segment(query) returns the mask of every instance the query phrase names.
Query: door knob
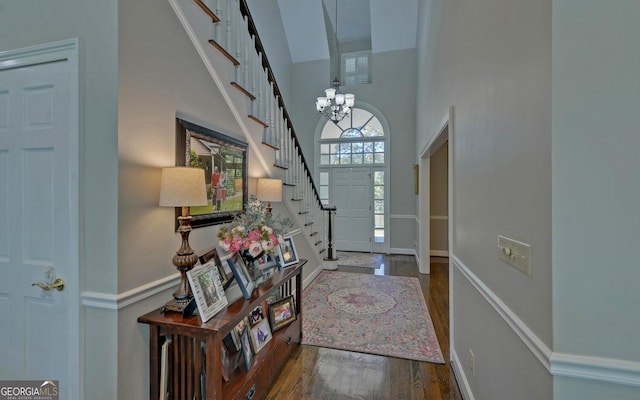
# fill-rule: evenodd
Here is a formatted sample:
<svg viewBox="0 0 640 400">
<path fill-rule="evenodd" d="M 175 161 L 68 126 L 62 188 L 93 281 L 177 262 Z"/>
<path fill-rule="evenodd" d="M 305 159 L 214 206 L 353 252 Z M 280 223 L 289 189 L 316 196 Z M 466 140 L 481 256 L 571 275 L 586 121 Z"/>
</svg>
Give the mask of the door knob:
<svg viewBox="0 0 640 400">
<path fill-rule="evenodd" d="M 61 291 L 64 289 L 65 283 L 63 279 L 62 278 L 58 278 L 51 284 L 47 285 L 42 282 L 37 282 L 32 284 L 32 286 L 37 286 L 44 290 L 45 291 L 50 291 L 51 289 L 55 289 L 59 291 Z"/>
</svg>

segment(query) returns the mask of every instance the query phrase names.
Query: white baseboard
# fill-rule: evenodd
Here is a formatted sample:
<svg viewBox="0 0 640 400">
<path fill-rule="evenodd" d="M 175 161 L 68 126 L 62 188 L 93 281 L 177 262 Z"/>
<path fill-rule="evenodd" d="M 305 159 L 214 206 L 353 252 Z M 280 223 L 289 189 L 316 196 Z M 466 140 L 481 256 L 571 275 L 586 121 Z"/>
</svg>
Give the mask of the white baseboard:
<svg viewBox="0 0 640 400">
<path fill-rule="evenodd" d="M 459 358 L 455 350 L 456 349 L 450 349 L 450 356 L 451 358 L 450 363 L 460 390 L 463 399 L 468 400 L 474 400 L 474 397 L 470 387 L 465 373 Z"/>
<path fill-rule="evenodd" d="M 408 255 L 412 255 L 416 257 L 417 257 L 417 254 L 415 249 L 407 248 L 390 248 L 389 251 L 390 254 Z"/>
<path fill-rule="evenodd" d="M 322 265 L 318 265 L 303 281 L 303 291 L 312 282 L 324 269 Z"/>
</svg>

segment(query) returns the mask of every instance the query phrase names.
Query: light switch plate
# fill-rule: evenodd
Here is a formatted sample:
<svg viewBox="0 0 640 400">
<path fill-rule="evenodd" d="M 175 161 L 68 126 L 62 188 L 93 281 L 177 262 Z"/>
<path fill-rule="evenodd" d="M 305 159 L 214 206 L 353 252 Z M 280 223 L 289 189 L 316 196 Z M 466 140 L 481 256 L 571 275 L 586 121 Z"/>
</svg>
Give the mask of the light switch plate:
<svg viewBox="0 0 640 400">
<path fill-rule="evenodd" d="M 514 267 L 516 269 L 531 277 L 531 245 L 521 242 L 499 235 L 498 238 L 498 246 L 499 258 L 503 261 Z"/>
</svg>

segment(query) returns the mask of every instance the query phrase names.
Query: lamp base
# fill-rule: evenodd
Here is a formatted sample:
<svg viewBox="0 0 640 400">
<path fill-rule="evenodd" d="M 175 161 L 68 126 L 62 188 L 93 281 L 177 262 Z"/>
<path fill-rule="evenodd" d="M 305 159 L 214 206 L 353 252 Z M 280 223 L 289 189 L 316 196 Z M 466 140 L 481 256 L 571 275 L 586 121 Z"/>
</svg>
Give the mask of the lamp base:
<svg viewBox="0 0 640 400">
<path fill-rule="evenodd" d="M 168 302 L 163 306 L 161 308 L 161 312 L 176 312 L 181 313 L 184 317 L 192 315 L 196 308 L 196 303 L 194 297 L 182 299 L 173 299 Z"/>
</svg>

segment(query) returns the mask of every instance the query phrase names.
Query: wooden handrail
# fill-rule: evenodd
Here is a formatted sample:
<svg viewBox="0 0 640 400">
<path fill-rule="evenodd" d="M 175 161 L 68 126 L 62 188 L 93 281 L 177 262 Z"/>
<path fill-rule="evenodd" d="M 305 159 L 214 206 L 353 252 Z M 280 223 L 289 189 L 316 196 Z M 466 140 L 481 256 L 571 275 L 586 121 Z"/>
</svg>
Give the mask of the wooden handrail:
<svg viewBox="0 0 640 400">
<path fill-rule="evenodd" d="M 302 148 L 295 132 L 292 121 L 285 106 L 283 97 L 276 80 L 260 39 L 258 32 L 249 10 L 246 0 L 239 0 L 241 14 L 247 17 L 249 33 L 255 37 L 255 48 L 261 56 L 262 60 L 262 65 L 267 71 L 267 75 L 270 83 L 273 83 L 274 88 L 274 92 L 278 99 L 278 104 L 283 110 L 284 117 L 287 121 L 287 127 L 291 130 L 291 134 L 296 150 L 302 161 L 307 176 L 310 180 L 312 189 L 314 193 L 316 200 L 323 211 L 328 211 L 330 207 L 324 206 L 322 202 L 314 180 L 308 164 L 302 151 Z"/>
</svg>

